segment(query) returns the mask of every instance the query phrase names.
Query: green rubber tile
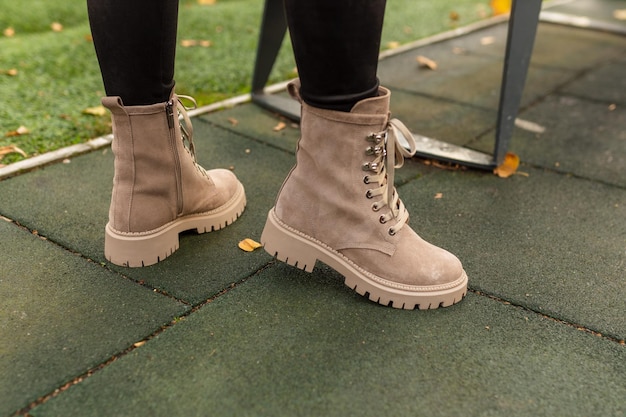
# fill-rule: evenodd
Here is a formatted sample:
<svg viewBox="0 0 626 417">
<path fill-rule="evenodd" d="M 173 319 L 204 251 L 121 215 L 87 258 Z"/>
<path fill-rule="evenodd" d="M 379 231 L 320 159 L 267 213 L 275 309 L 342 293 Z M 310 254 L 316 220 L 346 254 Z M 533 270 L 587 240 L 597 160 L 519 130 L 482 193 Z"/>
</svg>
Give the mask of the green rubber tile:
<svg viewBox="0 0 626 417">
<path fill-rule="evenodd" d="M 113 173 L 112 155 L 109 147 L 62 163 L 41 168 L 35 171 L 5 180 L 0 182 L 0 214 L 12 219 L 67 248 L 99 262 L 104 260 L 103 252 L 104 228 L 107 221 Z"/>
<path fill-rule="evenodd" d="M 72 380 L 149 335 L 187 310 L 186 306 L 122 278 L 107 270 L 4 221 L 0 221 L 0 270 L 0 415 L 9 415 Z"/>
<path fill-rule="evenodd" d="M 377 416 L 384 415 L 553 416 L 624 415 L 626 349 L 617 343 L 599 338 L 524 310 L 471 294 L 457 306 L 433 311 L 400 311 L 380 306 L 355 295 L 340 282 L 339 277 L 320 267 L 311 276 L 283 264 L 269 269 L 212 302 L 114 363 L 31 411 L 32 416 L 101 415 L 132 416 L 212 415 L 223 416 Z"/>
<path fill-rule="evenodd" d="M 294 161 L 293 154 L 237 135 L 196 118 L 194 122 L 196 148 L 199 162 L 207 168 L 232 168 L 246 188 L 248 206 L 241 218 L 231 226 L 218 231 L 200 235 L 190 233 L 181 235 L 179 250 L 159 264 L 144 268 L 124 268 L 108 264 L 113 270 L 193 304 L 207 299 L 258 269 L 270 259 L 261 250 L 250 253 L 242 252 L 236 244 L 245 237 L 259 240 L 267 213 L 274 203 L 277 192 Z M 103 251 L 105 225 L 107 221 L 113 173 L 113 159 L 110 148 L 71 159 L 69 164 L 54 165 L 0 183 L 0 196 L 20 195 L 20 199 L 1 198 L 0 213 L 32 229 L 36 229 L 40 234 L 97 262 L 105 262 Z"/>
<path fill-rule="evenodd" d="M 521 113 L 519 117 L 534 122 L 545 130 L 542 134 L 516 128 L 508 150 L 517 154 L 523 162 L 562 172 L 617 185 L 622 187 L 626 186 L 626 177 L 624 170 L 626 163 L 626 108 L 619 106 L 613 108 L 606 103 L 600 103 L 573 96 L 563 96 L 553 95 L 542 102 Z M 484 150 L 489 150 L 490 139 L 486 137 L 471 145 Z"/>
<path fill-rule="evenodd" d="M 259 141 L 286 151 L 290 153 L 295 153 L 297 142 L 300 136 L 299 124 L 275 113 L 265 110 L 254 104 L 249 103 L 202 116 L 202 119 L 240 135 Z M 274 94 L 277 96 L 288 98 L 288 94 L 284 92 Z"/>
<path fill-rule="evenodd" d="M 623 36 L 601 32 L 546 23 L 540 23 L 538 29 L 531 59 L 531 67 L 545 67 L 579 72 L 593 68 L 598 63 L 609 59 L 623 52 L 625 40 Z"/>
<path fill-rule="evenodd" d="M 490 55 L 472 50 L 458 50 L 455 41 L 451 40 L 442 44 L 436 44 L 410 51 L 392 59 L 383 60 L 380 65 L 380 76 L 382 84 L 391 88 L 479 107 L 496 111 L 499 103 L 504 49 L 500 50 L 500 55 Z M 533 67 L 529 74 L 522 101 L 523 106 L 536 100 L 574 76 L 575 71 L 542 67 Z M 423 55 L 437 62 L 437 67 L 434 71 L 420 66 L 416 60 L 417 55 Z M 477 35 L 471 35 L 479 46 L 481 41 Z M 494 49 L 493 45 L 484 45 L 484 49 Z"/>
<path fill-rule="evenodd" d="M 626 27 L 625 21 L 617 19 L 613 11 L 625 8 L 623 0 L 577 0 L 567 2 L 550 8 L 549 11 L 568 15 L 576 17 L 586 18 L 605 23 L 609 23 L 613 25 L 619 25 Z"/>
<path fill-rule="evenodd" d="M 493 129 L 496 119 L 496 111 L 463 104 L 439 98 L 427 97 L 402 90 L 392 89 L 391 107 L 392 117 L 397 118 L 403 122 L 412 133 L 421 135 L 458 145 L 464 145 L 476 139 L 485 136 L 485 132 L 489 132 Z M 403 176 L 402 169 L 396 173 Z"/>
<path fill-rule="evenodd" d="M 411 214 L 410 224 L 423 238 L 456 254 L 462 261 L 468 274 L 470 287 L 540 312 L 608 334 L 618 339 L 626 339 L 626 289 L 624 285 L 626 257 L 626 189 L 522 165 L 518 171 L 526 174 L 503 179 L 491 174 L 473 171 L 455 172 L 437 170 L 401 187 L 399 193 Z"/>
<path fill-rule="evenodd" d="M 626 104 L 626 77 L 623 70 L 626 66 L 626 53 L 616 57 L 612 60 L 599 63 L 597 67 L 587 73 L 575 83 L 571 83 L 561 90 L 561 92 L 593 100 L 617 105 L 623 108 Z"/>
<path fill-rule="evenodd" d="M 381 82 L 390 88 L 462 103 L 496 111 L 498 107 L 506 38 L 506 25 L 497 25 L 468 35 L 421 47 L 382 60 L 378 66 Z M 625 44 L 623 37 L 545 24 L 540 24 L 521 104 L 523 108 L 549 93 L 565 83 L 577 77 L 581 71 L 592 69 L 600 62 L 604 62 L 622 54 Z M 437 69 L 433 71 L 419 65 L 415 58 L 420 55 L 430 58 L 437 63 Z"/>
</svg>

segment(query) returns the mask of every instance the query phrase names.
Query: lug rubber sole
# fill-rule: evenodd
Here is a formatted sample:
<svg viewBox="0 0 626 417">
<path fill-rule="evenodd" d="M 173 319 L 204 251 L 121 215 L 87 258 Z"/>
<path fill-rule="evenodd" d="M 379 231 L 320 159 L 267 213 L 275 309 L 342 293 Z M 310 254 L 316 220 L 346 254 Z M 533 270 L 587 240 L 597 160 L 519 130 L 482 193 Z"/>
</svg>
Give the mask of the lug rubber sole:
<svg viewBox="0 0 626 417">
<path fill-rule="evenodd" d="M 319 241 L 290 227 L 279 220 L 272 207 L 269 213 L 261 238 L 261 242 L 268 253 L 280 260 L 307 272 L 312 272 L 317 261 L 321 261 L 345 277 L 345 285 L 374 302 L 400 309 L 416 309 L 424 310 L 450 306 L 462 300 L 467 292 L 467 276 L 465 272 L 455 281 L 445 285 L 435 286 L 408 286 L 389 281 L 368 272 L 354 263 L 348 258 Z"/>
<path fill-rule="evenodd" d="M 243 185 L 239 184 L 239 190 L 226 204 L 208 212 L 183 216 L 155 230 L 138 233 L 125 233 L 114 230 L 108 223 L 105 228 L 105 241 L 104 250 L 106 259 L 116 265 L 128 267 L 141 267 L 156 264 L 174 253 L 179 247 L 179 233 L 196 229 L 198 234 L 219 230 L 231 224 L 239 218 L 246 206 L 246 199 Z"/>
</svg>

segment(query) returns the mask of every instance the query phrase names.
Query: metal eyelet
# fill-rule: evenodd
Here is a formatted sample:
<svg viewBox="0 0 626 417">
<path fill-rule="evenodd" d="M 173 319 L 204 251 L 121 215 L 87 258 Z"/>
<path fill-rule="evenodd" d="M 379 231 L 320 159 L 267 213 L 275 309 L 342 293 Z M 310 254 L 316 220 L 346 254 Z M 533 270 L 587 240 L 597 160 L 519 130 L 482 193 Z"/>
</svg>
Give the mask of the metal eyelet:
<svg viewBox="0 0 626 417">
<path fill-rule="evenodd" d="M 373 203 L 372 205 L 372 209 L 375 213 L 376 212 L 380 210 L 380 206 L 379 208 L 378 203 Z"/>
<path fill-rule="evenodd" d="M 379 164 L 374 162 L 368 162 L 363 164 L 362 169 L 365 171 L 376 171 L 378 168 Z"/>
<path fill-rule="evenodd" d="M 395 229 L 393 229 L 393 227 L 389 228 L 388 231 L 389 235 L 394 236 L 396 233 Z"/>
<path fill-rule="evenodd" d="M 364 176 L 363 181 L 365 184 L 369 184 L 370 182 L 369 180 L 369 176 Z"/>
<path fill-rule="evenodd" d="M 385 224 L 387 221 L 385 217 L 386 216 L 380 216 L 379 220 L 381 224 Z"/>
<path fill-rule="evenodd" d="M 384 139 L 384 138 L 383 134 L 379 133 L 370 133 L 367 138 L 368 140 L 378 144 L 379 143 L 381 143 Z"/>
<path fill-rule="evenodd" d="M 373 196 L 371 190 L 367 190 L 366 194 L 366 198 L 370 199 L 374 197 Z"/>
</svg>

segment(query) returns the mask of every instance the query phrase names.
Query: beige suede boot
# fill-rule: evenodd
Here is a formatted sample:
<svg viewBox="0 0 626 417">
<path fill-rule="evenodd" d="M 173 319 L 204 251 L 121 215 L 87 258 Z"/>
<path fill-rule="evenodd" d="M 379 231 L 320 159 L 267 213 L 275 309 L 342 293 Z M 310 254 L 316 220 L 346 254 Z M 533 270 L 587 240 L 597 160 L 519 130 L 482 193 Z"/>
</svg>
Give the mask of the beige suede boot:
<svg viewBox="0 0 626 417">
<path fill-rule="evenodd" d="M 412 154 L 398 145 L 399 130 L 414 150 L 414 141 L 407 129 L 398 121 L 389 119 L 390 91 L 381 87 L 378 97 L 363 100 L 356 104 L 350 113 L 314 108 L 302 102 L 301 137 L 298 146 L 295 165 L 280 190 L 275 207 L 270 210 L 261 239 L 266 251 L 289 264 L 310 272 L 318 259 L 345 276 L 345 284 L 359 293 L 378 303 L 404 309 L 425 309 L 449 306 L 461 300 L 467 292 L 467 277 L 460 262 L 454 255 L 423 240 L 407 225 L 408 213 L 393 187 L 393 168 L 402 165 L 403 157 Z M 299 84 L 295 82 L 289 86 L 291 94 L 298 99 Z"/>
<path fill-rule="evenodd" d="M 189 117 L 177 96 L 173 94 L 168 102 L 142 106 L 124 106 L 120 97 L 105 97 L 102 101 L 104 106 L 111 111 L 114 137 L 112 147 L 115 158 L 115 170 L 108 224 L 105 229 L 105 257 L 116 265 L 134 267 L 147 266 L 163 260 L 179 248 L 179 233 L 188 229 L 202 233 L 220 229 L 235 221 L 243 211 L 246 203 L 244 188 L 231 171 L 223 169 L 206 171 L 196 163 Z M 189 150 L 184 143 L 184 138 L 189 142 Z"/>
</svg>

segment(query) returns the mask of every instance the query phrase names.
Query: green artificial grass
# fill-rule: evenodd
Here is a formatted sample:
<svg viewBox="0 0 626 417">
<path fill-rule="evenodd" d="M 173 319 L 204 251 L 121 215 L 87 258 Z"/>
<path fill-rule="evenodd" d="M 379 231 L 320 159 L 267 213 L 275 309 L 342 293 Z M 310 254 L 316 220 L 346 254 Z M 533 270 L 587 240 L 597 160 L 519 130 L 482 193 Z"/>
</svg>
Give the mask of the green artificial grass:
<svg viewBox="0 0 626 417">
<path fill-rule="evenodd" d="M 88 25 L 85 0 L 0 0 L 0 31 L 13 30 L 14 36 L 0 35 L 0 146 L 15 145 L 31 156 L 85 141 L 110 132 L 109 115 L 95 116 L 82 113 L 87 108 L 99 106 L 103 88 Z M 201 106 L 249 91 L 263 4 L 262 0 L 219 0 L 213 5 L 200 5 L 197 0 L 181 0 L 176 70 L 177 92 L 194 96 Z M 404 0 L 390 0 L 387 6 L 382 44 L 385 49 L 393 43 L 402 44 L 479 20 L 490 15 L 489 0 L 442 0 L 435 2 Z M 295 65 L 287 36 L 275 65 L 270 81 L 274 83 L 295 77 Z M 210 46 L 182 47 L 183 40 L 209 40 Z M 1 159 L 0 165 L 24 159 L 14 152 Z M 12 133 L 23 125 L 29 133 L 16 136 Z M 54 21 L 63 25 L 62 31 L 53 31 L 51 26 Z"/>
</svg>

